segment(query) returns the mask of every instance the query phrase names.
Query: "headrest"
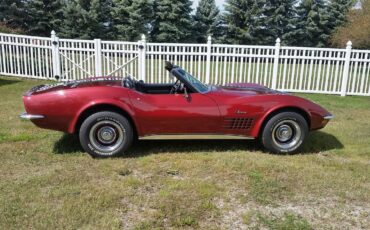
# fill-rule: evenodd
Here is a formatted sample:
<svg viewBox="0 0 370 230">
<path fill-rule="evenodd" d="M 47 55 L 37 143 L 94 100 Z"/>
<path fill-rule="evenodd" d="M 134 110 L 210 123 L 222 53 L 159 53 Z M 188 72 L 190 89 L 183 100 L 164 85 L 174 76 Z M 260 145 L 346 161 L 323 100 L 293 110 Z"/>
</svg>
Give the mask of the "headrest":
<svg viewBox="0 0 370 230">
<path fill-rule="evenodd" d="M 171 62 L 167 61 L 165 63 L 165 69 L 169 71 L 171 71 L 172 70 L 174 66 Z"/>
<path fill-rule="evenodd" d="M 124 80 L 123 79 L 124 87 L 132 89 L 133 88 L 135 88 L 135 84 L 133 79 L 132 78 L 128 76 L 128 78 L 127 76 Z"/>
</svg>

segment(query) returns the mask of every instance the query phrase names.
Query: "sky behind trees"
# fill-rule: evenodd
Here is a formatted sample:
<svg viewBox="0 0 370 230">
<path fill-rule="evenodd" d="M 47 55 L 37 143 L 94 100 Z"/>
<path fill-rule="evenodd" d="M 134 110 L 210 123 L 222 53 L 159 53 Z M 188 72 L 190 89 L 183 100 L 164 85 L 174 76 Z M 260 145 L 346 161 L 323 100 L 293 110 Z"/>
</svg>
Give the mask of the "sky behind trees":
<svg viewBox="0 0 370 230">
<path fill-rule="evenodd" d="M 220 6 L 220 9 L 223 9 L 223 5 L 225 2 L 225 0 L 216 0 L 216 3 L 219 8 Z M 200 0 L 193 0 L 193 8 L 196 8 Z"/>
</svg>

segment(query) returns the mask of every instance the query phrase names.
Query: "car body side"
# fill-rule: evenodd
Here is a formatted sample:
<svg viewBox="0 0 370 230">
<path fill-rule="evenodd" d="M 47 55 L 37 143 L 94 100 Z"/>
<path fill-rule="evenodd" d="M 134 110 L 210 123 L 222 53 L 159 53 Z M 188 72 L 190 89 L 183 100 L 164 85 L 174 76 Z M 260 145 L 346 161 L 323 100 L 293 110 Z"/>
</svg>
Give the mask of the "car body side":
<svg viewBox="0 0 370 230">
<path fill-rule="evenodd" d="M 210 129 L 212 134 L 220 134 L 237 135 L 257 138 L 266 120 L 275 113 L 284 110 L 293 110 L 304 116 L 308 123 L 311 131 L 322 128 L 328 123 L 324 118 L 329 113 L 319 105 L 302 98 L 286 94 L 276 93 L 257 93 L 253 90 L 243 92 L 236 90 L 231 92 L 223 89 L 216 89 L 204 94 L 198 93 L 193 93 L 187 98 L 180 94 L 170 95 L 185 105 L 196 101 L 200 103 L 198 107 L 183 107 L 182 113 L 172 114 L 177 118 L 176 122 L 170 124 L 171 130 L 166 129 L 166 126 L 158 122 L 162 119 L 169 119 L 171 115 L 171 107 L 174 101 L 166 101 L 166 97 L 161 98 L 161 105 L 155 108 L 149 103 L 144 103 L 146 98 L 150 102 L 161 95 L 148 95 L 123 87 L 117 82 L 113 84 L 76 87 L 65 87 L 40 93 L 26 93 L 23 98 L 27 114 L 40 114 L 46 116 L 42 119 L 31 120 L 34 124 L 42 128 L 56 130 L 69 133 L 74 133 L 78 131 L 81 121 L 89 115 L 102 109 L 117 111 L 128 118 L 134 127 L 137 135 L 141 137 L 151 135 L 167 134 L 206 133 Z M 222 125 L 229 119 L 247 119 L 251 119 L 251 127 L 247 129 L 234 129 L 226 128 Z M 203 129 L 199 129 L 200 125 L 209 126 Z M 148 125 L 153 129 L 147 129 Z M 196 116 L 198 120 L 194 120 Z"/>
</svg>

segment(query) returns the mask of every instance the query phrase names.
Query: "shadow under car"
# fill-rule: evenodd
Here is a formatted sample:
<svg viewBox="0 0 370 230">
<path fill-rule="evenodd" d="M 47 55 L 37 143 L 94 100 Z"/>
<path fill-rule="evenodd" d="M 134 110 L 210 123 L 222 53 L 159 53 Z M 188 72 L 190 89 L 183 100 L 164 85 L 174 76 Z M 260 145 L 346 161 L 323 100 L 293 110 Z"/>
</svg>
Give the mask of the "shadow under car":
<svg viewBox="0 0 370 230">
<path fill-rule="evenodd" d="M 257 140 L 141 140 L 134 143 L 123 157 L 136 157 L 167 152 L 185 153 L 192 152 L 213 152 L 236 151 L 259 151 L 264 150 Z M 335 149 L 341 149 L 344 147 L 340 141 L 333 135 L 319 131 L 310 133 L 306 142 L 299 154 L 312 154 Z M 81 146 L 77 135 L 64 134 L 54 145 L 53 152 L 57 154 L 69 154 L 84 151 Z"/>
</svg>

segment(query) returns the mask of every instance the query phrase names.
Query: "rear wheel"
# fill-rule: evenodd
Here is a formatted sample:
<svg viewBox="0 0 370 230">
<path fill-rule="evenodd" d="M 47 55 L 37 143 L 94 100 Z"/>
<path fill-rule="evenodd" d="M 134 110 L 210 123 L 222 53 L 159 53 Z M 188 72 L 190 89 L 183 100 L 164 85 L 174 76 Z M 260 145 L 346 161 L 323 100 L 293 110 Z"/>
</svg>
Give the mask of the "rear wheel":
<svg viewBox="0 0 370 230">
<path fill-rule="evenodd" d="M 302 115 L 294 112 L 283 112 L 276 115 L 269 120 L 266 124 L 263 130 L 261 137 L 261 141 L 263 146 L 268 150 L 275 153 L 295 153 L 299 151 L 303 144 L 308 133 L 308 126 L 307 122 Z"/>
<path fill-rule="evenodd" d="M 80 129 L 79 136 L 81 144 L 85 151 L 93 157 L 103 158 L 114 157 L 118 156 L 123 155 L 125 151 L 129 148 L 133 141 L 133 130 L 131 125 L 129 121 L 123 116 L 117 113 L 111 112 L 98 112 L 88 117 L 82 124 Z"/>
</svg>

